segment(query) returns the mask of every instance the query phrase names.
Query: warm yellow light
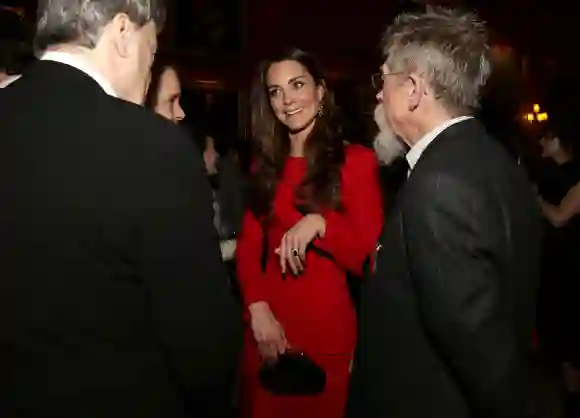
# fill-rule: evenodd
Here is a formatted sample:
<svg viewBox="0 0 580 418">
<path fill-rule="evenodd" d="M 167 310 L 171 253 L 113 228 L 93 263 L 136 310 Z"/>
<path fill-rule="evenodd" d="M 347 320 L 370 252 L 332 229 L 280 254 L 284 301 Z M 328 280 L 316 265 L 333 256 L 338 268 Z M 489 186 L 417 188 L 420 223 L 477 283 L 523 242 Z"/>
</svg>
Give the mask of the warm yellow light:
<svg viewBox="0 0 580 418">
<path fill-rule="evenodd" d="M 537 120 L 540 121 L 546 121 L 548 118 L 548 114 L 545 112 L 541 113 L 538 113 L 537 116 Z"/>
<path fill-rule="evenodd" d="M 526 119 L 530 122 L 534 121 L 535 117 L 535 115 L 531 113 L 529 113 L 526 115 Z"/>
<path fill-rule="evenodd" d="M 534 104 L 533 107 L 533 111 L 536 113 L 540 112 L 540 105 L 538 104 Z"/>
</svg>

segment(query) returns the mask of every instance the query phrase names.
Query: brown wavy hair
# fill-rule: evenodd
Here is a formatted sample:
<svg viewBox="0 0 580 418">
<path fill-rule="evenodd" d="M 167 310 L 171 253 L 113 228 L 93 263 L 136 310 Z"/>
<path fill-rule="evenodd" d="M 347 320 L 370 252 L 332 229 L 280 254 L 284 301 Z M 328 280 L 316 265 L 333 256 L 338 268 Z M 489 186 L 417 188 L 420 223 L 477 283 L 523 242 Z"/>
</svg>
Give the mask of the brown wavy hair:
<svg viewBox="0 0 580 418">
<path fill-rule="evenodd" d="M 299 49 L 293 48 L 283 52 L 274 58 L 263 62 L 259 67 L 253 83 L 250 100 L 251 104 L 251 119 L 254 159 L 250 184 L 250 208 L 258 218 L 268 217 L 271 211 L 275 191 L 290 151 L 289 133 L 287 127 L 278 120 L 271 107 L 267 83 L 267 74 L 272 64 L 284 61 L 294 61 L 300 63 L 312 77 L 316 85 L 324 87 L 324 95 L 321 102 L 322 108 L 304 145 L 304 156 L 307 166 L 305 177 L 295 192 L 296 207 L 303 213 L 317 213 L 326 209 L 341 210 L 340 188 L 341 169 L 345 159 L 344 142 L 337 109 L 332 93 L 327 89 L 325 77 L 321 66 L 312 55 Z"/>
</svg>

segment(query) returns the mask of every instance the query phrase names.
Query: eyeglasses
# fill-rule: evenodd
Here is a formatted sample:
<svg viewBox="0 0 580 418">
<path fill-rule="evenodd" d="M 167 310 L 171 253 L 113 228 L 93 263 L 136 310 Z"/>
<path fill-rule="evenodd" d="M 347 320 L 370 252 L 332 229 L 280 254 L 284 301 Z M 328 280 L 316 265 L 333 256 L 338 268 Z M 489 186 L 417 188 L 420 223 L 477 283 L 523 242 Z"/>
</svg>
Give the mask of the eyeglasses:
<svg viewBox="0 0 580 418">
<path fill-rule="evenodd" d="M 371 78 L 372 86 L 376 89 L 382 89 L 384 82 L 385 78 L 388 76 L 404 74 L 404 72 L 398 71 L 400 72 L 396 72 L 386 73 L 380 72 L 373 74 Z"/>
</svg>

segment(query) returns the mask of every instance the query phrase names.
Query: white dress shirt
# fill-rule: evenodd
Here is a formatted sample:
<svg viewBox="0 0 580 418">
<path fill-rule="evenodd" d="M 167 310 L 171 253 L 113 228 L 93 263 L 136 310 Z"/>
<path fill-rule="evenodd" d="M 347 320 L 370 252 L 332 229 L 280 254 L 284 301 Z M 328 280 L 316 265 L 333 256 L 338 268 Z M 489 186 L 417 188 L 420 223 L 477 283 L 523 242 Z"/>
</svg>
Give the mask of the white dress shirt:
<svg viewBox="0 0 580 418">
<path fill-rule="evenodd" d="M 43 54 L 40 58 L 40 60 L 53 61 L 68 65 L 77 69 L 83 72 L 90 77 L 101 86 L 101 87 L 109 96 L 118 97 L 111 84 L 88 63 L 80 56 L 66 52 L 58 51 L 50 51 Z"/>
<path fill-rule="evenodd" d="M 406 155 L 406 157 L 409 167 L 408 175 L 409 175 L 419 160 L 421 156 L 424 151 L 438 135 L 451 126 L 462 121 L 473 118 L 470 116 L 462 116 L 455 118 L 451 119 L 439 125 L 434 129 L 421 138 L 420 140 L 413 145 Z"/>
</svg>

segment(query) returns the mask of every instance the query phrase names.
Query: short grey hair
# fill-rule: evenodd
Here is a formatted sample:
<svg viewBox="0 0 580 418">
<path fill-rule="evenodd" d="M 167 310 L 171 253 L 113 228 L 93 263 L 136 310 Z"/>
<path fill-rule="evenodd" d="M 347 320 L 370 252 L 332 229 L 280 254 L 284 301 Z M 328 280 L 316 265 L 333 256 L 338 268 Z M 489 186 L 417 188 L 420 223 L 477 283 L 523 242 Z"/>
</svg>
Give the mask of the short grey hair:
<svg viewBox="0 0 580 418">
<path fill-rule="evenodd" d="M 485 23 L 479 20 L 474 13 L 464 12 L 438 7 L 428 7 L 424 13 L 405 13 L 397 16 L 386 32 L 383 39 L 383 50 L 389 70 L 393 72 L 418 72 L 425 77 L 435 95 L 450 112 L 459 114 L 468 113 L 479 106 L 480 92 L 491 72 L 488 41 Z"/>
<path fill-rule="evenodd" d="M 53 45 L 69 43 L 90 48 L 94 48 L 98 41 L 105 26 L 118 14 L 125 13 L 133 23 L 141 27 L 151 21 L 155 22 L 158 30 L 162 28 L 165 18 L 165 8 L 163 0 L 39 0 L 37 14 L 37 28 L 35 40 L 35 50 L 42 51 Z"/>
</svg>

